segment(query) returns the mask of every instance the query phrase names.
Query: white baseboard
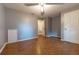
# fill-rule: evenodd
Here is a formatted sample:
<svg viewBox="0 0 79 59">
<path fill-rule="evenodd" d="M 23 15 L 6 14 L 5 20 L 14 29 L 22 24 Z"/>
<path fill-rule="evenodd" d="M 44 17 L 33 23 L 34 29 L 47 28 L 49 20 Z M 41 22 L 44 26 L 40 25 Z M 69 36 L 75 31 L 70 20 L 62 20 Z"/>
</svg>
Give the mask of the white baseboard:
<svg viewBox="0 0 79 59">
<path fill-rule="evenodd" d="M 0 50 L 0 54 L 2 52 L 6 45 L 10 43 L 14 43 L 22 41 L 29 40 L 37 38 L 38 37 L 34 37 L 32 38 L 25 39 L 19 40 L 18 40 L 15 42 L 5 42 L 1 49 Z"/>
<path fill-rule="evenodd" d="M 61 38 L 61 41 L 63 41 L 65 40 Z"/>
<path fill-rule="evenodd" d="M 76 44 L 79 44 L 79 42 L 75 42 L 67 40 L 61 39 L 61 41 L 64 41 Z"/>
<path fill-rule="evenodd" d="M 7 43 L 6 41 L 0 50 L 0 54 L 1 53 L 7 44 Z"/>
<path fill-rule="evenodd" d="M 14 43 L 22 41 L 29 40 L 37 38 L 38 37 L 34 37 L 26 39 L 25 39 L 14 41 L 16 42 L 8 42 L 8 45 L 10 43 Z"/>
<path fill-rule="evenodd" d="M 33 37 L 31 38 L 19 40 L 17 41 L 22 41 L 29 40 L 37 38 L 38 37 Z"/>
<path fill-rule="evenodd" d="M 47 37 L 53 37 L 51 36 L 56 37 L 60 37 L 56 35 L 47 35 Z"/>
</svg>

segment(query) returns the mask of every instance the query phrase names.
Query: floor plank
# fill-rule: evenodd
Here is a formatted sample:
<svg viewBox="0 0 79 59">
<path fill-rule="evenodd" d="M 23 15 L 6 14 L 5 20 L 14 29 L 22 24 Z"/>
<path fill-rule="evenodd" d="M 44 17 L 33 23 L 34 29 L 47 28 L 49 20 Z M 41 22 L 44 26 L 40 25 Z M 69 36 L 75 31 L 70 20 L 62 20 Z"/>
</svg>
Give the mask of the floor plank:
<svg viewBox="0 0 79 59">
<path fill-rule="evenodd" d="M 48 38 L 42 37 L 44 36 L 40 36 L 36 39 L 28 40 L 20 42 L 8 44 L 7 45 L 2 52 L 1 55 L 78 55 L 79 53 L 79 44 L 75 44 L 63 41 L 61 41 L 61 39 L 53 37 Z"/>
</svg>

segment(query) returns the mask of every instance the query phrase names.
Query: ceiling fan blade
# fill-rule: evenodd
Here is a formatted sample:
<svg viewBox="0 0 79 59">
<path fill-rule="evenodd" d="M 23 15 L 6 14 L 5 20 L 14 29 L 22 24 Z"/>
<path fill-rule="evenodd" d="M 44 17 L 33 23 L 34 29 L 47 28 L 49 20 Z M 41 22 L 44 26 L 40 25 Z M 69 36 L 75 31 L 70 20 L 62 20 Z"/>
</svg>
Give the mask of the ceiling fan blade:
<svg viewBox="0 0 79 59">
<path fill-rule="evenodd" d="M 34 6 L 38 5 L 38 3 L 24 3 L 25 6 Z"/>
<path fill-rule="evenodd" d="M 65 3 L 44 3 L 47 5 L 63 5 Z"/>
</svg>

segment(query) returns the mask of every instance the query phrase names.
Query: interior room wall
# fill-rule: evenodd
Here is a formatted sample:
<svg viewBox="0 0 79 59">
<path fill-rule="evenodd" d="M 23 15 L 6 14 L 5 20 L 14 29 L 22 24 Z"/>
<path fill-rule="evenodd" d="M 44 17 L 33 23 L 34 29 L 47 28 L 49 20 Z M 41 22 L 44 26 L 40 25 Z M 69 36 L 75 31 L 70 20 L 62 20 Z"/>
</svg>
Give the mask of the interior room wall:
<svg viewBox="0 0 79 59">
<path fill-rule="evenodd" d="M 61 16 L 61 40 L 65 39 L 64 38 L 64 13 L 62 13 Z"/>
<path fill-rule="evenodd" d="M 50 36 L 50 35 L 52 31 L 52 24 L 51 26 L 52 22 L 52 19 L 48 17 L 45 19 L 46 24 L 45 22 L 46 26 L 45 24 L 46 28 L 46 35 L 49 36 Z"/>
<path fill-rule="evenodd" d="M 6 41 L 5 34 L 5 10 L 3 5 L 1 3 L 0 5 L 0 50 L 1 48 L 5 43 Z"/>
<path fill-rule="evenodd" d="M 61 16 L 59 14 L 53 17 L 49 18 L 46 19 L 46 28 L 47 36 L 50 36 L 61 37 Z"/>
<path fill-rule="evenodd" d="M 21 12 L 7 8 L 6 9 L 6 23 L 7 31 L 10 30 L 16 30 L 17 32 L 18 40 L 22 40 L 25 39 L 26 40 L 37 36 L 37 17 L 35 15 L 31 14 L 29 14 Z"/>
<path fill-rule="evenodd" d="M 52 30 L 53 34 L 59 37 L 61 37 L 61 18 L 60 14 L 52 18 Z"/>
</svg>

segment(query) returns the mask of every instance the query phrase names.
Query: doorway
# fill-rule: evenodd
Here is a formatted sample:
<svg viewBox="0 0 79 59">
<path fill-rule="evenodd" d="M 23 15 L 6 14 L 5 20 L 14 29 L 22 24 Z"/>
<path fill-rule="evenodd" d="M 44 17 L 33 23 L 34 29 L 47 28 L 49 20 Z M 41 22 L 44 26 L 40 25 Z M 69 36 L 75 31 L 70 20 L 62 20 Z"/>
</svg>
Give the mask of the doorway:
<svg viewBox="0 0 79 59">
<path fill-rule="evenodd" d="M 46 26 L 45 24 L 46 30 L 46 37 L 54 37 L 61 38 L 61 16 L 59 14 L 53 17 L 48 17 L 45 22 Z"/>
<path fill-rule="evenodd" d="M 38 35 L 39 35 L 45 36 L 45 30 L 44 27 L 45 29 L 45 24 L 44 20 L 38 19 Z"/>
</svg>

